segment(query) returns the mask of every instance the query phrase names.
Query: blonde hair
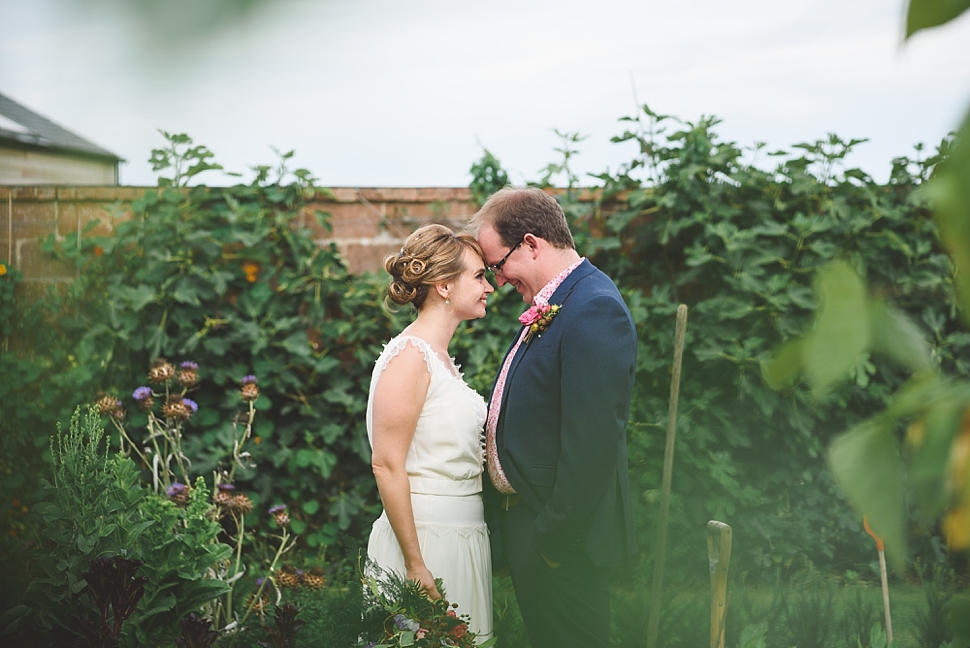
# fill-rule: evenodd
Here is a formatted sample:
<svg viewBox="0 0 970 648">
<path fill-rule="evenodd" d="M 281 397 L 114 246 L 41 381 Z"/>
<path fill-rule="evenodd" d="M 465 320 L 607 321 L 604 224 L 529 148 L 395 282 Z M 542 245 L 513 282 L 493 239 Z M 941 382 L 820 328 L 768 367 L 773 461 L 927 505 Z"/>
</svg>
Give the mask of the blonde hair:
<svg viewBox="0 0 970 648">
<path fill-rule="evenodd" d="M 470 249 L 484 259 L 481 247 L 472 235 L 464 232 L 456 233 L 447 227 L 439 224 L 431 224 L 419 228 L 408 237 L 399 253 L 391 254 L 384 258 L 384 268 L 393 278 L 387 289 L 386 299 L 398 305 L 413 304 L 419 311 L 423 306 L 432 287 L 458 278 L 465 269 L 464 256 L 465 249 Z"/>
</svg>

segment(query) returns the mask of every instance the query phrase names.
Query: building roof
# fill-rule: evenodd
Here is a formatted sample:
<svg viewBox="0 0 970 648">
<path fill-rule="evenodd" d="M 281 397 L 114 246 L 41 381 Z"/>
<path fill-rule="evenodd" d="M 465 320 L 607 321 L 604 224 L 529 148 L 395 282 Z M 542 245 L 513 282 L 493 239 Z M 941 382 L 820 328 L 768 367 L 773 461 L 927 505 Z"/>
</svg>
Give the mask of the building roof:
<svg viewBox="0 0 970 648">
<path fill-rule="evenodd" d="M 73 133 L 25 107 L 0 92 L 0 141 L 5 140 L 36 147 L 112 159 L 116 161 L 123 160 L 119 156 Z M 22 128 L 15 129 L 14 125 Z"/>
</svg>

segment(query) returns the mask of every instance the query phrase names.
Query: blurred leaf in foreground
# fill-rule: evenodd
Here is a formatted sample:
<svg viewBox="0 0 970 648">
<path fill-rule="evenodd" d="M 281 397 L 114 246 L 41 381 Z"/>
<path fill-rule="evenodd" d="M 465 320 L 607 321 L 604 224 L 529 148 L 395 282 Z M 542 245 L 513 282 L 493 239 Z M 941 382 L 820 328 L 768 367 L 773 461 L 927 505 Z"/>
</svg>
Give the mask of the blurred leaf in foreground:
<svg viewBox="0 0 970 648">
<path fill-rule="evenodd" d="M 911 0 L 907 11 L 906 36 L 908 38 L 918 31 L 939 26 L 955 18 L 965 11 L 970 5 L 970 0 Z"/>
</svg>

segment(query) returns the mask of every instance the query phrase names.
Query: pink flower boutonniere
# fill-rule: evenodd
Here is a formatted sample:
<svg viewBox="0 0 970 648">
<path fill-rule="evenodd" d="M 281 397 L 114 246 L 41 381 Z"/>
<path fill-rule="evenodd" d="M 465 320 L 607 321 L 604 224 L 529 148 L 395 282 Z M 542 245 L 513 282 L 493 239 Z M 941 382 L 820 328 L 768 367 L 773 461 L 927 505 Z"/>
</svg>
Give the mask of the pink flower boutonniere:
<svg viewBox="0 0 970 648">
<path fill-rule="evenodd" d="M 545 331 L 561 309 L 560 305 L 541 304 L 532 306 L 519 317 L 519 321 L 528 328 L 527 332 L 523 341 L 528 343 L 533 335 L 540 335 Z"/>
</svg>

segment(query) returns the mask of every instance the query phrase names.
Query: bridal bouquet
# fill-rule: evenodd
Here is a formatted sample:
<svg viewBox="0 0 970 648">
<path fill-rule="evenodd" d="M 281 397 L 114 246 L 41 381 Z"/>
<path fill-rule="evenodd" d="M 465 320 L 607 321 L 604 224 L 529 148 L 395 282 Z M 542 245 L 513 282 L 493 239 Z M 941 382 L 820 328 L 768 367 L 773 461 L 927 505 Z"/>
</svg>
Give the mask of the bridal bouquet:
<svg viewBox="0 0 970 648">
<path fill-rule="evenodd" d="M 361 635 L 357 648 L 438 648 L 442 646 L 461 648 L 475 648 L 475 634 L 468 629 L 469 615 L 458 615 L 454 609 L 458 605 L 452 605 L 443 597 L 434 601 L 430 600 L 415 582 L 406 580 L 397 574 L 384 572 L 375 566 L 369 564 L 364 581 L 364 599 L 365 617 L 383 619 L 382 623 L 373 625 Z M 495 644 L 494 638 L 478 647 L 486 648 Z M 441 579 L 435 579 L 439 590 L 444 595 Z"/>
</svg>

